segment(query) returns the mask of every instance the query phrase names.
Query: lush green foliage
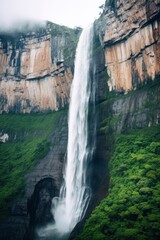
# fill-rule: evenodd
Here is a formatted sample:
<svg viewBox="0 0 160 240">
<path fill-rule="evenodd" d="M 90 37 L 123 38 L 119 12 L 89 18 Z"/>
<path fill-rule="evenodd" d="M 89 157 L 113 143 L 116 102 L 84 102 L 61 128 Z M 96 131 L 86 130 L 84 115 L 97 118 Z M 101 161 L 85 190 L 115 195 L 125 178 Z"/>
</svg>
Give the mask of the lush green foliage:
<svg viewBox="0 0 160 240">
<path fill-rule="evenodd" d="M 22 194 L 22 189 L 24 182 L 24 177 L 25 173 L 33 167 L 37 161 L 39 159 L 43 158 L 47 153 L 49 149 L 50 144 L 49 139 L 50 134 L 52 133 L 57 121 L 63 112 L 62 110 L 61 112 L 46 114 L 32 114 L 22 115 L 6 114 L 0 115 L 0 128 L 4 133 L 8 133 L 9 137 L 9 141 L 5 143 L 0 143 L 0 218 L 3 218 L 6 214 L 11 203 L 14 198 Z"/>
<path fill-rule="evenodd" d="M 110 162 L 110 186 L 108 195 L 95 210 L 87 221 L 83 233 L 76 239 L 91 240 L 89 239 L 99 240 L 108 239 L 117 240 L 122 240 L 126 239 L 131 240 L 158 240 L 160 237 L 160 164 L 160 126 L 139 130 L 132 130 L 131 132 L 124 134 L 120 134 L 115 137 L 115 146 L 114 153 Z"/>
<path fill-rule="evenodd" d="M 82 30 L 80 27 L 75 27 L 74 29 L 66 27 L 67 26 L 62 26 L 54 23 L 48 22 L 49 25 L 51 30 L 51 34 L 53 37 L 60 36 L 65 36 L 67 44 L 65 45 L 63 51 L 64 49 L 64 62 L 66 66 L 70 66 L 74 65 L 75 54 L 78 41 L 80 34 Z"/>
<path fill-rule="evenodd" d="M 68 35 L 69 41 L 65 48 L 64 49 L 64 62 L 66 66 L 73 66 L 74 64 L 76 52 L 77 45 L 81 31 L 82 31 L 82 29 L 77 27 L 77 28 L 73 29 L 75 30 L 72 29 Z"/>
</svg>

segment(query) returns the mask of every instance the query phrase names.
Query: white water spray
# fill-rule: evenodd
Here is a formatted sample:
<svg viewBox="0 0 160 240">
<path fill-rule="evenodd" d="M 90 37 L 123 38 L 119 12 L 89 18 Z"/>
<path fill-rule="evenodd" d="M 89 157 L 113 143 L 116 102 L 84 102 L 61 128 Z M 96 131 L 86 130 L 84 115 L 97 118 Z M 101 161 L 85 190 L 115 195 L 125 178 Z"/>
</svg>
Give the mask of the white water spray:
<svg viewBox="0 0 160 240">
<path fill-rule="evenodd" d="M 60 196 L 53 199 L 53 203 L 52 212 L 54 216 L 55 222 L 54 226 L 48 226 L 45 232 L 48 230 L 55 232 L 56 236 L 58 235 L 59 237 L 53 239 L 59 239 L 66 234 L 71 232 L 75 226 L 83 217 L 85 213 L 89 203 L 91 196 L 91 191 L 87 184 L 87 169 L 89 158 L 89 154 L 91 150 L 88 146 L 88 114 L 89 102 L 91 95 L 90 72 L 90 62 L 92 55 L 93 28 L 93 24 L 88 27 L 89 28 L 84 29 L 80 37 L 77 49 L 75 65 L 75 72 L 71 90 L 71 96 L 69 112 L 69 125 L 67 157 L 67 161 L 65 170 L 64 175 L 64 182 L 60 190 Z"/>
</svg>

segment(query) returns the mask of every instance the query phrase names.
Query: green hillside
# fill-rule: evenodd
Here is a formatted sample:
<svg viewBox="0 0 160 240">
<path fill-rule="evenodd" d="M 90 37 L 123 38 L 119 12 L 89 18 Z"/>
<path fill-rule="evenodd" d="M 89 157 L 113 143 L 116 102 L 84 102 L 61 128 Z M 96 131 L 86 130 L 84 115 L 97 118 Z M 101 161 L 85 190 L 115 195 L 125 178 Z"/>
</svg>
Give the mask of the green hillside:
<svg viewBox="0 0 160 240">
<path fill-rule="evenodd" d="M 4 114 L 0 115 L 0 128 L 3 133 L 7 133 L 9 136 L 9 140 L 5 143 L 0 143 L 0 187 L 0 210 L 1 214 L 0 219 L 3 219 L 6 215 L 13 200 L 21 195 L 24 183 L 24 176 L 37 162 L 37 161 L 45 156 L 49 150 L 50 142 L 50 136 L 53 132 L 59 118 L 65 111 L 58 112 L 45 114 Z"/>
<path fill-rule="evenodd" d="M 76 240 L 92 240 L 90 239 L 99 240 L 125 240 L 123 239 L 132 240 L 158 240 L 160 236 L 160 124 L 156 127 L 151 127 L 146 129 L 134 130 L 124 134 L 116 134 L 115 139 L 115 144 L 112 157 L 109 164 L 110 180 L 109 194 L 106 197 L 94 211 L 91 216 L 87 221 L 83 233 Z"/>
</svg>

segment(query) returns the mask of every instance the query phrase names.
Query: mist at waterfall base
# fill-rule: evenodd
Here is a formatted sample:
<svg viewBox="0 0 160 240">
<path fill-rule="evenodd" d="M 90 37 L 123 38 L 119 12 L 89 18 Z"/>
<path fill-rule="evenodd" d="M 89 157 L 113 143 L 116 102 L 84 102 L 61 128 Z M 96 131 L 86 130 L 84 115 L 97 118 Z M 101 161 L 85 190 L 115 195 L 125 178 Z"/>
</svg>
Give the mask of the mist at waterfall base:
<svg viewBox="0 0 160 240">
<path fill-rule="evenodd" d="M 88 130 L 88 122 L 89 104 L 90 100 L 94 98 L 93 89 L 93 85 L 90 72 L 92 67 L 91 65 L 93 42 L 93 23 L 86 28 L 82 32 L 78 43 L 76 55 L 74 77 L 71 89 L 71 96 L 69 109 L 68 130 L 68 138 L 67 159 L 63 177 L 63 183 L 61 187 L 59 197 L 55 197 L 52 202 L 52 212 L 55 222 L 40 230 L 38 232 L 40 239 L 51 239 L 58 240 L 67 239 L 69 235 L 78 222 L 80 222 L 84 216 L 91 198 L 91 190 L 88 184 L 88 179 L 87 172 L 90 159 L 94 150 L 94 144 L 88 145 Z"/>
</svg>

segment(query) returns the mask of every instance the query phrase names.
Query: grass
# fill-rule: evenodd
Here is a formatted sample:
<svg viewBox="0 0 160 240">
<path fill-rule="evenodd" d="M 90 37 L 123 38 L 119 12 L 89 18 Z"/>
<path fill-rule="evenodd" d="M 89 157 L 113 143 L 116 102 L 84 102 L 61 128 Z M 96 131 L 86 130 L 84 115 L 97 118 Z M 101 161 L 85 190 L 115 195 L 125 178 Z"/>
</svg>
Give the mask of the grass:
<svg viewBox="0 0 160 240">
<path fill-rule="evenodd" d="M 52 113 L 46 114 L 28 114 L 24 115 L 20 114 L 4 114 L 0 115 L 0 128 L 4 133 L 8 133 L 9 137 L 9 141 L 5 143 L 0 143 L 0 220 L 4 219 L 7 215 L 12 202 L 16 198 L 22 195 L 23 191 L 24 181 L 24 176 L 30 169 L 34 167 L 38 160 L 42 158 L 46 155 L 49 150 L 50 143 L 49 139 L 51 134 L 56 126 L 58 120 L 61 115 L 64 114 L 64 110 L 59 112 Z"/>
<path fill-rule="evenodd" d="M 125 134 L 116 134 L 115 139 L 115 144 L 113 154 L 110 163 L 110 182 L 109 193 L 106 197 L 94 211 L 86 223 L 84 230 L 80 236 L 75 239 L 80 240 L 88 240 L 92 239 L 97 240 L 105 240 L 103 239 L 114 240 L 158 240 L 160 236 L 160 156 L 160 124 L 159 126 L 138 130 L 132 130 Z"/>
</svg>

